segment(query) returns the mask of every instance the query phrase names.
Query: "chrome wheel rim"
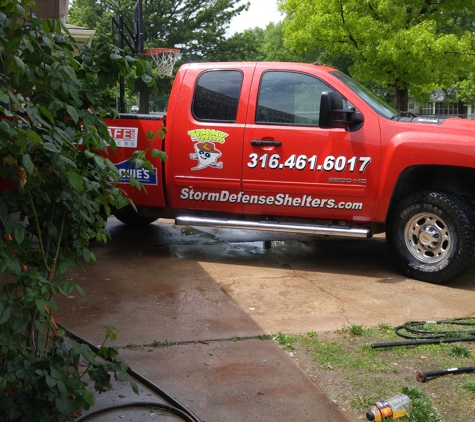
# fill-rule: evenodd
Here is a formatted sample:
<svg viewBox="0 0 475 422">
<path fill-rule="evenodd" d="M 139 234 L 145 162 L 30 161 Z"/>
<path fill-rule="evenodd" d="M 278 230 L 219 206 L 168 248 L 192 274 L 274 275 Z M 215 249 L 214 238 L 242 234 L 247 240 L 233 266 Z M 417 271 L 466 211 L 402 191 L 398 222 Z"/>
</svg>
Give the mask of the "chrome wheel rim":
<svg viewBox="0 0 475 422">
<path fill-rule="evenodd" d="M 441 217 L 431 213 L 419 213 L 411 218 L 406 225 L 404 234 L 406 246 L 411 254 L 418 260 L 428 264 L 438 263 L 447 257 L 450 253 L 453 247 L 454 240 L 446 223 Z"/>
</svg>

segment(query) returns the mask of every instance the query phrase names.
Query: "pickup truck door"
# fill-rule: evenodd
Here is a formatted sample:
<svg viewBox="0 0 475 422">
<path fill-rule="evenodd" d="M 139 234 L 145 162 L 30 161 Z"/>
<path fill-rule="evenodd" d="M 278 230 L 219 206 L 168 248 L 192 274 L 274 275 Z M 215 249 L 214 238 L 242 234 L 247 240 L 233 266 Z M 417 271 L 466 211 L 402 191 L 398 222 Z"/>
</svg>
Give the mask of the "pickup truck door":
<svg viewBox="0 0 475 422">
<path fill-rule="evenodd" d="M 243 204 L 237 199 L 241 189 L 242 152 L 247 100 L 242 98 L 244 94 L 248 95 L 253 72 L 246 72 L 240 69 L 231 69 L 216 64 L 210 68 L 190 65 L 183 79 L 175 109 L 168 112 L 173 114 L 172 141 L 169 145 L 171 170 L 168 174 L 172 180 L 170 202 L 174 209 L 195 209 L 241 213 Z"/>
<path fill-rule="evenodd" d="M 373 210 L 379 171 L 380 138 L 379 123 L 375 113 L 368 113 L 361 128 L 350 132 L 342 128 L 325 129 L 318 127 L 321 92 L 335 90 L 332 86 L 312 74 L 283 69 L 273 70 L 257 67 L 251 90 L 247 124 L 245 129 L 243 153 L 243 212 L 256 214 L 338 220 L 368 221 Z"/>
</svg>

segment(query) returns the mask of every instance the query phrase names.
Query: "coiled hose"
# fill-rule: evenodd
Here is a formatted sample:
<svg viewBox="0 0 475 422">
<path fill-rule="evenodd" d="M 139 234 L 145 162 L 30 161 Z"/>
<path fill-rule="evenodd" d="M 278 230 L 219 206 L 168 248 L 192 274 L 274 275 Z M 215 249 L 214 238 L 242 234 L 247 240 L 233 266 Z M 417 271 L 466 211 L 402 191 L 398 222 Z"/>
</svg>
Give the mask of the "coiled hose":
<svg viewBox="0 0 475 422">
<path fill-rule="evenodd" d="M 395 332 L 398 336 L 411 340 L 407 341 L 384 343 L 376 343 L 371 345 L 372 348 L 418 345 L 427 344 L 434 344 L 460 342 L 475 341 L 475 318 L 465 317 L 467 318 L 459 318 L 436 321 L 409 321 L 395 328 Z M 439 328 L 443 325 L 443 329 Z"/>
<path fill-rule="evenodd" d="M 119 408 L 138 407 L 143 407 L 163 410 L 178 416 L 188 422 L 201 422 L 200 419 L 182 404 L 159 387 L 129 367 L 127 373 L 135 379 L 150 389 L 172 405 L 150 402 L 133 402 L 110 406 L 90 411 L 76 419 L 75 422 L 81 422 L 95 415 Z M 98 347 L 62 326 L 63 325 L 57 324 L 61 329 L 65 331 L 68 336 L 79 343 L 86 344 L 93 352 L 98 353 L 99 349 Z"/>
</svg>

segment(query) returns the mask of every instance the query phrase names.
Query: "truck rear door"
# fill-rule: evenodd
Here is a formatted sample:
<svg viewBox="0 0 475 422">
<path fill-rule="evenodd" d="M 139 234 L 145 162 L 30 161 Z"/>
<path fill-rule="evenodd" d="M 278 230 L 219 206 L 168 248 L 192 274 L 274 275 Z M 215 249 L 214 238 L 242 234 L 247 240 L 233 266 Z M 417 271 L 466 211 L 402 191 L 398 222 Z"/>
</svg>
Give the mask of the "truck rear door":
<svg viewBox="0 0 475 422">
<path fill-rule="evenodd" d="M 167 175 L 171 193 L 169 197 L 172 207 L 178 209 L 193 209 L 232 212 L 238 213 L 242 212 L 242 205 L 238 198 L 241 191 L 242 151 L 248 97 L 254 64 L 245 64 L 236 67 L 218 64 L 208 65 L 199 64 L 187 66 L 185 75 L 177 75 L 183 79 L 175 102 L 171 101 L 175 108 L 168 113 L 173 119 L 171 130 L 171 144 L 166 145 L 171 156 Z M 246 72 L 246 67 L 252 68 Z"/>
<path fill-rule="evenodd" d="M 379 168 L 380 133 L 378 120 L 374 113 L 369 113 L 362 127 L 354 132 L 343 129 L 323 129 L 319 127 L 320 96 L 323 91 L 337 90 L 322 79 L 309 72 L 286 68 L 268 70 L 265 65 L 257 66 L 251 90 L 247 124 L 244 133 L 242 199 L 244 213 L 312 218 L 368 221 L 374 205 Z"/>
</svg>

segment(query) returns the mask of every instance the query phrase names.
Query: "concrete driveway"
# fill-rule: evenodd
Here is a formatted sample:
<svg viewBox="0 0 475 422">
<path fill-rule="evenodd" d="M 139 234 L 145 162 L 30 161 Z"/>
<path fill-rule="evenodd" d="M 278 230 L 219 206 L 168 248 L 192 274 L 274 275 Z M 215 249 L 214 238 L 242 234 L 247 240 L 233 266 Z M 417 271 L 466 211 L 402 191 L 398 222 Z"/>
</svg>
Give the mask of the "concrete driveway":
<svg viewBox="0 0 475 422">
<path fill-rule="evenodd" d="M 281 350 L 273 341 L 261 339 L 263 334 L 319 332 L 337 329 L 354 324 L 369 326 L 383 322 L 396 325 L 412 320 L 431 320 L 474 316 L 475 288 L 474 271 L 448 286 L 439 286 L 404 278 L 396 272 L 387 251 L 384 237 L 377 237 L 370 240 L 320 237 L 299 237 L 250 231 L 210 229 L 175 226 L 171 220 L 163 220 L 141 229 L 132 229 L 111 218 L 108 225 L 112 240 L 105 245 L 99 244 L 92 247 L 98 262 L 70 271 L 68 277 L 85 289 L 85 298 L 76 293 L 58 300 L 57 320 L 72 331 L 95 344 L 101 344 L 105 325 L 117 326 L 120 355 L 132 368 L 157 384 L 206 422 L 231 421 L 351 421 L 361 416 L 348 413 L 331 402 L 294 362 L 300 357 Z M 98 398 L 98 405 L 105 401 L 124 402 L 132 398 L 124 386 Z M 98 420 L 143 420 L 129 412 L 121 417 Z M 139 400 L 150 399 L 145 389 Z"/>
</svg>

